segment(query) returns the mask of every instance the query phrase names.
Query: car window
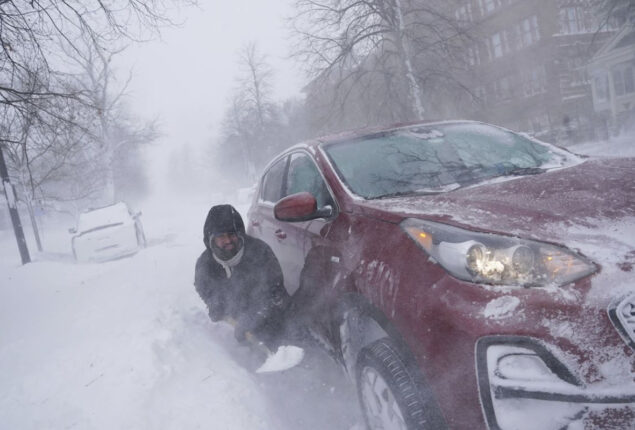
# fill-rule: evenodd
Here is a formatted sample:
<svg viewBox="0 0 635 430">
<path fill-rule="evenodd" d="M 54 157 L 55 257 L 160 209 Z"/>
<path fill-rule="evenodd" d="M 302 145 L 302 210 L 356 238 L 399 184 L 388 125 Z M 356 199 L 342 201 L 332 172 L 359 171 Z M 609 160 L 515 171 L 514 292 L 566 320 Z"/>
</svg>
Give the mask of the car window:
<svg viewBox="0 0 635 430">
<path fill-rule="evenodd" d="M 283 158 L 271 167 L 264 176 L 261 196 L 262 200 L 269 202 L 277 202 L 281 197 L 284 174 L 287 158 Z"/>
<path fill-rule="evenodd" d="M 285 196 L 305 191 L 309 192 L 316 198 L 318 209 L 328 204 L 333 204 L 327 187 L 315 164 L 308 155 L 301 153 L 296 153 L 291 156 L 289 166 Z"/>
<path fill-rule="evenodd" d="M 543 169 L 564 166 L 566 159 L 563 153 L 514 133 L 484 124 L 472 123 L 460 123 L 410 127 L 325 146 L 325 150 L 333 162 L 339 175 L 355 194 L 369 199 L 392 195 L 442 192 L 477 183 L 494 177 L 517 174 L 537 174 Z"/>
</svg>

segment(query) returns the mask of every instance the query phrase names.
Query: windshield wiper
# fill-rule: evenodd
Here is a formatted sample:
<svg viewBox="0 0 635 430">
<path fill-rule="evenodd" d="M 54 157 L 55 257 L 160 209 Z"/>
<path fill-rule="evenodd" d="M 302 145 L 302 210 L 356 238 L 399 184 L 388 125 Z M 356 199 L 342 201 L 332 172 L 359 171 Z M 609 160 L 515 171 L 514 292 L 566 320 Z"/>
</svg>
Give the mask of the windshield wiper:
<svg viewBox="0 0 635 430">
<path fill-rule="evenodd" d="M 406 191 L 401 191 L 382 195 L 371 198 L 374 199 L 381 199 L 394 197 L 405 196 L 411 196 L 418 195 L 416 196 L 432 195 L 441 194 L 446 192 L 455 190 L 462 187 L 457 183 L 452 183 L 436 189 L 428 189 L 430 188 L 412 190 Z"/>
<path fill-rule="evenodd" d="M 412 191 L 403 191 L 386 194 L 381 195 L 374 197 L 370 198 L 373 199 L 380 199 L 396 197 L 404 196 L 425 195 L 430 195 L 442 193 L 444 191 L 438 190 L 440 191 L 427 191 L 421 192 L 423 191 L 410 190 Z"/>
<path fill-rule="evenodd" d="M 518 167 L 508 170 L 504 171 L 500 176 L 516 176 L 533 175 L 540 174 L 546 172 L 546 169 L 537 167 L 528 167 L 524 168 Z"/>
</svg>

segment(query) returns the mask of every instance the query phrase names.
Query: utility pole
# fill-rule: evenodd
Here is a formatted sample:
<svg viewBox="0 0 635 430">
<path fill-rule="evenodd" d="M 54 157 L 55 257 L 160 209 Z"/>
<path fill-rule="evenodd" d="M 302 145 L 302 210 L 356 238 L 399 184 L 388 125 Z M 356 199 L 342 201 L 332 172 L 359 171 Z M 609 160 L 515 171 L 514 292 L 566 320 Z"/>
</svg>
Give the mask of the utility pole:
<svg viewBox="0 0 635 430">
<path fill-rule="evenodd" d="M 3 145 L 0 141 L 0 175 L 11 218 L 12 223 L 18 246 L 21 257 L 22 264 L 26 264 L 31 261 L 19 215 L 17 207 L 17 196 L 14 188 L 10 181 L 2 149 L 3 149 Z"/>
</svg>

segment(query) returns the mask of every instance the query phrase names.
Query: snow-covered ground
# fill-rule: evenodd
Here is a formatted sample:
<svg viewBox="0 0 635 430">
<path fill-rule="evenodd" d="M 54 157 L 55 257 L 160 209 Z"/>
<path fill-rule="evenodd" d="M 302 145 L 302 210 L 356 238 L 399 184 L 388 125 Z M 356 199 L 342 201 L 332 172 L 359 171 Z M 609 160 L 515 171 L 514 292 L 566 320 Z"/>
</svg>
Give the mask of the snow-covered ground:
<svg viewBox="0 0 635 430">
<path fill-rule="evenodd" d="M 631 132 L 631 133 L 612 138 L 606 141 L 595 142 L 593 141 L 576 144 L 567 146 L 568 149 L 576 153 L 597 157 L 615 157 L 619 156 L 624 157 L 635 157 L 635 132 Z"/>
<path fill-rule="evenodd" d="M 306 357 L 301 366 L 282 373 L 257 374 L 249 370 L 255 357 L 247 348 L 237 345 L 228 325 L 211 323 L 192 284 L 194 263 L 202 248 L 202 224 L 211 202 L 170 202 L 145 205 L 141 208 L 149 246 L 132 257 L 99 264 L 74 264 L 70 252 L 70 235 L 65 231 L 70 225 L 45 225 L 43 230 L 45 253 L 35 255 L 33 263 L 21 267 L 12 231 L 0 231 L 0 428 L 13 429 L 337 429 L 361 428 L 356 396 L 344 373 L 327 357 L 317 352 Z"/>
<path fill-rule="evenodd" d="M 35 255 L 33 263 L 21 267 L 13 232 L 0 230 L 0 428 L 13 429 L 306 429 L 362 429 L 355 393 L 346 376 L 330 359 L 317 352 L 308 356 L 300 367 L 281 373 L 260 375 L 250 371 L 254 357 L 246 348 L 237 345 L 228 326 L 210 322 L 192 284 L 194 263 L 202 248 L 202 225 L 210 205 L 222 202 L 200 196 L 171 198 L 162 195 L 133 210 L 141 210 L 149 247 L 131 257 L 99 264 L 75 264 L 71 257 L 69 228 L 73 224 L 45 222 L 42 229 L 45 253 Z M 635 138 L 631 136 L 600 143 L 585 143 L 568 147 L 571 151 L 596 156 L 635 155 Z M 245 216 L 246 206 L 243 200 L 237 207 Z M 36 249 L 27 229 L 30 250 Z"/>
</svg>

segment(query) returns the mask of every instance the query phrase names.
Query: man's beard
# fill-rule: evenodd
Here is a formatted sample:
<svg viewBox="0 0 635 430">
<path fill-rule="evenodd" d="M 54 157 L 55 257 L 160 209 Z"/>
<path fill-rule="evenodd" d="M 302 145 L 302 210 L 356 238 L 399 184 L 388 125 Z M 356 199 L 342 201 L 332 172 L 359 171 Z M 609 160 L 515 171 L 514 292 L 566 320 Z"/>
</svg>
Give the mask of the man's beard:
<svg viewBox="0 0 635 430">
<path fill-rule="evenodd" d="M 243 245 L 243 241 L 242 237 L 238 236 L 238 243 L 232 243 L 230 247 L 225 247 L 221 248 L 212 243 L 212 250 L 217 257 L 223 261 L 227 261 L 234 257 L 240 250 Z"/>
</svg>

